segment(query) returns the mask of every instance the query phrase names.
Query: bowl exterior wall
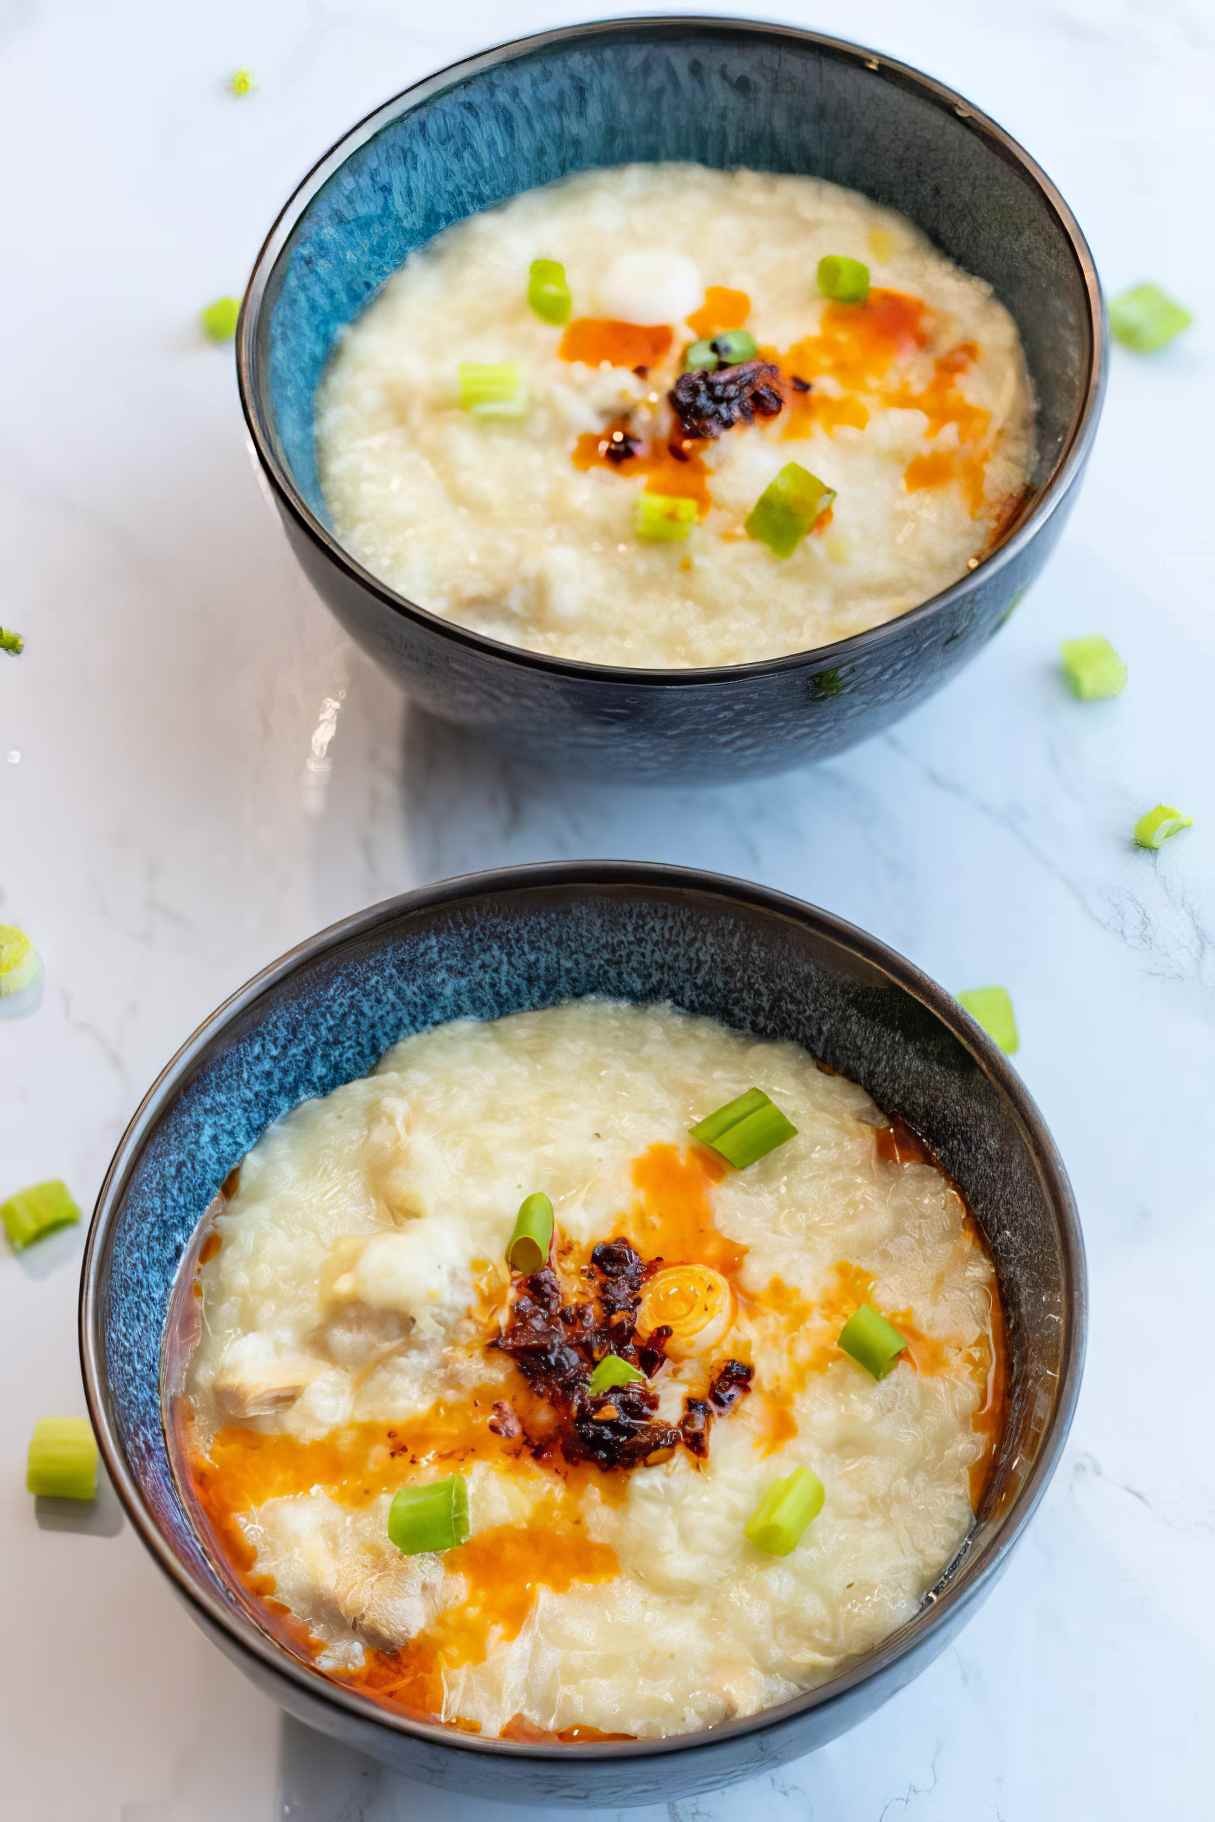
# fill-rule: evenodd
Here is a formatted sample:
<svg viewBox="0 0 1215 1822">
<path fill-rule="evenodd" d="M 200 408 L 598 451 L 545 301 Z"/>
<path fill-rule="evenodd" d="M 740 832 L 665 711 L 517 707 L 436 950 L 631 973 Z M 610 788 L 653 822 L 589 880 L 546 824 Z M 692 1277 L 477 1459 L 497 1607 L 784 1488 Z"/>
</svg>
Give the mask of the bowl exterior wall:
<svg viewBox="0 0 1215 1822">
<path fill-rule="evenodd" d="M 1044 565 L 1075 499 L 1075 488 L 1010 561 L 974 582 L 930 617 L 891 627 L 883 641 L 793 661 L 781 668 L 696 684 L 640 682 L 621 672 L 605 677 L 524 665 L 508 653 L 458 640 L 427 622 L 405 616 L 337 564 L 288 510 L 279 507 L 289 542 L 311 583 L 351 637 L 431 715 L 468 728 L 493 748 L 529 763 L 642 782 L 718 783 L 771 773 L 830 757 L 883 730 L 946 684 L 1004 625 Z"/>
</svg>

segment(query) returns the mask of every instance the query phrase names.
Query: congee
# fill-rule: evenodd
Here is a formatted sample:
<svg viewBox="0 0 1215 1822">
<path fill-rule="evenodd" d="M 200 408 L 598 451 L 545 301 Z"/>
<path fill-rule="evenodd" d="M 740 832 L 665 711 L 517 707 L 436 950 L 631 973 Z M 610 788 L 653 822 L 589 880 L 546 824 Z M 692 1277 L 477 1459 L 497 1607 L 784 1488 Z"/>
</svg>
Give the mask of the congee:
<svg viewBox="0 0 1215 1822">
<path fill-rule="evenodd" d="M 493 1737 L 565 1741 L 672 1736 L 754 1713 L 823 1682 L 915 1614 L 965 1540 L 1000 1436 L 1004 1393 L 1003 1329 L 994 1268 L 957 1190 L 905 1125 L 882 1114 L 864 1091 L 790 1043 L 757 1040 L 670 1008 L 587 1000 L 485 1023 L 457 1021 L 400 1042 L 371 1075 L 298 1107 L 264 1133 L 207 1215 L 181 1273 L 168 1340 L 166 1383 L 174 1464 L 201 1536 L 261 1624 L 321 1672 L 392 1710 Z"/>
<path fill-rule="evenodd" d="M 821 646 L 888 620 L 956 581 L 994 546 L 1024 500 L 1034 458 L 1032 394 L 1017 328 L 987 283 L 960 270 L 906 219 L 853 191 L 807 177 L 662 163 L 593 171 L 529 193 L 452 226 L 411 256 L 339 341 L 318 393 L 316 434 L 321 484 L 337 537 L 366 569 L 416 604 L 495 639 L 572 659 L 653 668 L 739 664 Z"/>
</svg>

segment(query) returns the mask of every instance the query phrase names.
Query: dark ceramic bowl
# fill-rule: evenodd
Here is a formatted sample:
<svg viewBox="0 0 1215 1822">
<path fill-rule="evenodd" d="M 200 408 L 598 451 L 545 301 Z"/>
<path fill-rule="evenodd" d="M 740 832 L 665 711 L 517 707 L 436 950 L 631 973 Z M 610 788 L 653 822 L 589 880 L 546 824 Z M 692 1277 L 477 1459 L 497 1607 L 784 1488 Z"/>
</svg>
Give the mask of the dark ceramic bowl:
<svg viewBox="0 0 1215 1822">
<path fill-rule="evenodd" d="M 424 1781 L 470 1794 L 536 1802 L 622 1805 L 673 1800 L 770 1768 L 822 1745 L 875 1709 L 940 1653 L 1000 1571 L 1055 1469 L 1072 1415 L 1082 1363 L 1086 1303 L 1082 1244 L 1069 1186 L 1049 1134 L 1015 1073 L 951 996 L 869 935 L 799 901 L 732 879 L 651 865 L 607 862 L 525 868 L 464 878 L 400 897 L 334 925 L 261 972 L 202 1025 L 156 1081 L 124 1136 L 100 1194 L 85 1253 L 80 1310 L 82 1359 L 89 1407 L 109 1472 L 140 1536 L 207 1633 L 258 1685 L 298 1717 Z M 822 1687 L 750 1719 L 672 1740 L 554 1747 L 485 1740 L 391 1715 L 300 1662 L 263 1631 L 193 1535 L 167 1458 L 161 1406 L 161 1348 L 168 1300 L 178 1264 L 209 1201 L 269 1123 L 298 1103 L 366 1073 L 401 1037 L 458 1016 L 489 1018 L 593 994 L 675 1004 L 765 1037 L 792 1039 L 864 1085 L 883 1109 L 903 1115 L 927 1140 L 964 1191 L 994 1253 L 1009 1325 L 1010 1413 L 991 1482 L 970 1536 L 918 1614 L 866 1657 Z"/>
<path fill-rule="evenodd" d="M 993 635 L 1042 566 L 1061 531 L 1095 433 L 1104 381 L 1104 323 L 1097 274 L 1079 226 L 1045 174 L 1000 128 L 940 83 L 853 45 L 785 26 L 721 19 L 628 19 L 550 31 L 475 56 L 415 85 L 359 124 L 320 161 L 285 206 L 259 255 L 244 302 L 236 352 L 245 419 L 294 552 L 317 590 L 350 634 L 436 716 L 466 725 L 516 755 L 641 778 L 730 779 L 833 754 L 890 723 L 943 684 Z M 373 577 L 335 542 L 318 482 L 312 421 L 315 389 L 336 338 L 410 252 L 459 218 L 586 167 L 668 159 L 813 174 L 856 189 L 907 214 L 960 266 L 990 281 L 1019 324 L 1039 404 L 1039 457 L 1029 502 L 999 548 L 962 581 L 889 623 L 826 647 L 751 664 L 684 670 L 631 669 L 565 660 L 506 645 L 427 612 Z"/>
</svg>

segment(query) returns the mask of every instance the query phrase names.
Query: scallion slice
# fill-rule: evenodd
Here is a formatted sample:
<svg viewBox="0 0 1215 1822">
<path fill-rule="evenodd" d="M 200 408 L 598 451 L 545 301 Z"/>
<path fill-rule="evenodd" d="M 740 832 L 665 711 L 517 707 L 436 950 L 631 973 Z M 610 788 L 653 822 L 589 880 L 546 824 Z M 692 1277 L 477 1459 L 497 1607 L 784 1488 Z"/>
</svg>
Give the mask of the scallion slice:
<svg viewBox="0 0 1215 1822">
<path fill-rule="evenodd" d="M 1128 674 L 1126 665 L 1107 639 L 1099 634 L 1062 641 L 1060 648 L 1062 668 L 1075 696 L 1082 700 L 1096 700 L 1112 698 L 1120 694 L 1125 686 Z"/>
<path fill-rule="evenodd" d="M 528 302 L 534 313 L 548 323 L 559 326 L 567 322 L 572 312 L 572 297 L 564 266 L 561 262 L 540 258 L 532 261 L 529 269 Z"/>
<path fill-rule="evenodd" d="M 11 1246 L 19 1251 L 54 1231 L 80 1221 L 80 1210 L 64 1183 L 59 1180 L 49 1180 L 16 1192 L 0 1205 L 0 1218 Z"/>
<path fill-rule="evenodd" d="M 957 996 L 959 1002 L 1002 1050 L 1013 1055 L 1019 1049 L 1019 1034 L 1011 999 L 1006 989 L 1000 985 L 961 991 Z"/>
<path fill-rule="evenodd" d="M 554 1210 L 550 1198 L 541 1191 L 527 1196 L 520 1206 L 506 1253 L 507 1261 L 513 1271 L 526 1275 L 536 1272 L 547 1262 L 554 1229 Z"/>
<path fill-rule="evenodd" d="M 750 331 L 743 329 L 720 331 L 712 339 L 712 347 L 723 364 L 734 365 L 754 359 L 758 352 L 757 341 Z"/>
<path fill-rule="evenodd" d="M 517 362 L 494 363 L 461 362 L 458 368 L 458 402 L 462 409 L 481 417 L 519 418 L 527 409 L 526 391 Z"/>
<path fill-rule="evenodd" d="M 838 1345 L 878 1381 L 886 1376 L 897 1362 L 899 1356 L 908 1346 L 908 1340 L 872 1306 L 866 1303 L 859 1306 L 846 1323 L 838 1338 Z"/>
<path fill-rule="evenodd" d="M 690 345 L 686 352 L 684 361 L 685 371 L 701 370 L 710 372 L 715 370 L 719 364 L 719 357 L 712 339 L 703 338 Z"/>
<path fill-rule="evenodd" d="M 90 1424 L 84 1418 L 42 1418 L 36 1425 L 28 1449 L 26 1483 L 28 1491 L 35 1496 L 89 1501 L 97 1495 L 98 1450 Z"/>
<path fill-rule="evenodd" d="M 723 1105 L 690 1129 L 692 1137 L 705 1145 L 712 1146 L 716 1138 L 750 1114 L 769 1103 L 769 1098 L 763 1091 L 753 1087 L 730 1102 Z"/>
<path fill-rule="evenodd" d="M 810 1524 L 822 1509 L 826 1495 L 822 1482 L 809 1468 L 800 1467 L 770 1486 L 745 1526 L 745 1535 L 757 1548 L 771 1555 L 787 1555 L 796 1547 Z"/>
<path fill-rule="evenodd" d="M 736 1168 L 745 1168 L 797 1134 L 797 1129 L 763 1091 L 754 1088 L 720 1108 L 690 1129 L 692 1137 L 713 1149 Z"/>
<path fill-rule="evenodd" d="M 634 506 L 634 532 L 639 540 L 647 542 L 671 542 L 682 541 L 688 537 L 699 516 L 698 502 L 691 498 L 642 492 L 637 496 Z"/>
<path fill-rule="evenodd" d="M 613 1388 L 644 1381 L 645 1375 L 637 1367 L 613 1354 L 608 1354 L 598 1361 L 588 1381 L 587 1390 L 593 1398 Z"/>
<path fill-rule="evenodd" d="M 1182 830 L 1193 826 L 1193 819 L 1184 815 L 1173 806 L 1159 804 L 1142 816 L 1134 825 L 1133 836 L 1136 844 L 1146 849 L 1157 850 L 1163 845 L 1164 841 Z"/>
<path fill-rule="evenodd" d="M 217 344 L 232 340 L 235 334 L 240 310 L 240 300 L 231 296 L 217 299 L 202 310 L 200 318 L 204 334 Z"/>
<path fill-rule="evenodd" d="M 1154 283 L 1147 282 L 1130 288 L 1111 300 L 1109 306 L 1110 328 L 1116 340 L 1136 352 L 1149 353 L 1159 351 L 1192 323 L 1192 314 Z"/>
<path fill-rule="evenodd" d="M 868 265 L 848 256 L 824 256 L 817 265 L 817 283 L 820 294 L 834 301 L 859 304 L 866 301 L 870 287 L 870 275 Z"/>
<path fill-rule="evenodd" d="M 784 466 L 760 496 L 745 522 L 745 530 L 750 537 L 766 544 L 777 558 L 787 559 L 810 530 L 820 514 L 830 506 L 836 497 L 835 491 L 799 464 L 792 461 Z"/>
<path fill-rule="evenodd" d="M 403 1487 L 396 1492 L 389 1508 L 387 1529 L 390 1541 L 406 1555 L 445 1551 L 466 1542 L 470 1534 L 468 1490 L 464 1477 L 453 1476 L 433 1482 Z"/>
<path fill-rule="evenodd" d="M 0 627 L 0 650 L 10 655 L 20 655 L 24 649 L 24 640 L 22 635 L 11 629 Z"/>
<path fill-rule="evenodd" d="M 18 927 L 10 925 L 0 925 L 0 999 L 23 992 L 35 983 L 41 971 L 40 957 L 28 935 Z"/>
</svg>

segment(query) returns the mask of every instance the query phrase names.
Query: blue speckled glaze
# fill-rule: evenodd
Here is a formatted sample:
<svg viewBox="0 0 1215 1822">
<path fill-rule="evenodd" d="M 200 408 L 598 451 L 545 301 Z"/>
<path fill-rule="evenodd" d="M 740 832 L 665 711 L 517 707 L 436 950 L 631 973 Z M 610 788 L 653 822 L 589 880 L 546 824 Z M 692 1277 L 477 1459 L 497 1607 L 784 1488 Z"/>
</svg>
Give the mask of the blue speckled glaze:
<svg viewBox="0 0 1215 1822">
<path fill-rule="evenodd" d="M 236 350 L 243 409 L 294 551 L 314 586 L 352 636 L 426 708 L 520 757 L 657 781 L 737 778 L 832 754 L 887 725 L 946 682 L 997 632 L 1013 596 L 1035 578 L 1060 532 L 1095 431 L 1104 374 L 1100 291 L 1086 246 L 1063 204 L 1017 146 L 948 91 L 904 67 L 793 27 L 691 19 L 613 21 L 549 33 L 473 58 L 401 95 L 350 134 L 297 190 L 265 245 L 250 284 Z M 350 562 L 332 539 L 313 446 L 315 389 L 337 338 L 410 252 L 467 214 L 585 168 L 667 159 L 807 173 L 856 188 L 906 214 L 965 269 L 988 279 L 1018 321 L 1037 395 L 1039 448 L 1033 508 L 998 555 L 938 598 L 886 625 L 828 647 L 754 665 L 680 672 L 628 670 L 543 657 L 479 636 L 405 601 Z"/>
<path fill-rule="evenodd" d="M 109 1464 L 131 1513 L 216 1640 L 285 1705 L 428 1780 L 486 1794 L 562 1800 L 590 1792 L 603 1802 L 646 1802 L 707 1788 L 811 1749 L 861 1717 L 938 1651 L 996 1568 L 1039 1493 L 1067 1429 L 1082 1344 L 1083 1271 L 1067 1186 L 1036 1114 L 1002 1063 L 951 999 L 859 932 L 752 887 L 663 868 L 600 863 L 485 876 L 397 899 L 326 933 L 252 983 L 201 1030 L 162 1077 L 125 1138 L 100 1199 L 85 1266 L 82 1311 L 87 1386 Z M 483 1754 L 427 1729 L 369 1721 L 306 1669 L 289 1679 L 249 1648 L 245 1603 L 209 1564 L 185 1516 L 168 1460 L 161 1414 L 160 1357 L 171 1286 L 197 1224 L 226 1176 L 274 1120 L 299 1103 L 366 1073 L 397 1040 L 457 1017 L 491 1018 L 591 994 L 676 1005 L 763 1036 L 790 1038 L 865 1085 L 879 1104 L 911 1120 L 960 1183 L 988 1236 L 999 1267 L 1014 1350 L 1011 1421 L 988 1502 L 964 1558 L 946 1577 L 932 1616 L 914 1621 L 828 1701 L 820 1694 L 753 1724 L 718 1730 L 671 1755 L 550 1761 L 521 1746 Z"/>
</svg>

